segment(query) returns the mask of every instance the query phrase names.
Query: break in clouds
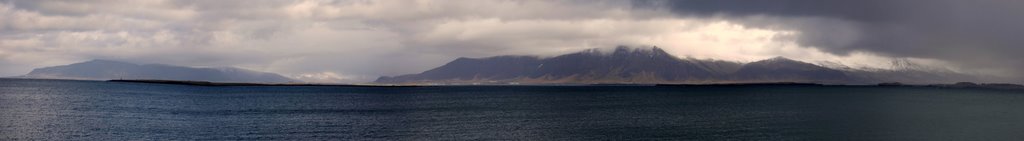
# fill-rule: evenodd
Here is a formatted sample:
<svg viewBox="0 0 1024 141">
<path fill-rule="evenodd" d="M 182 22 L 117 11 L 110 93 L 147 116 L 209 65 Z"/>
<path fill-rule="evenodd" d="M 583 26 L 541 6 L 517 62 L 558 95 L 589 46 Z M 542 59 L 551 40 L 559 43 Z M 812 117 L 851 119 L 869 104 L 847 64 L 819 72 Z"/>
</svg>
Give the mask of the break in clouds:
<svg viewBox="0 0 1024 141">
<path fill-rule="evenodd" d="M 549 56 L 595 48 L 612 48 L 616 46 L 658 46 L 677 56 L 746 62 L 780 56 L 811 62 L 836 62 L 855 67 L 886 68 L 892 58 L 906 58 L 925 64 L 966 72 L 1008 77 L 1019 77 L 1019 72 L 1024 70 L 1024 63 L 1017 54 L 1024 52 L 1023 27 L 1024 2 L 1009 0 L 988 0 L 968 1 L 942 0 L 923 2 L 908 0 L 827 1 L 813 0 L 748 1 L 736 0 L 682 0 L 676 1 L 640 0 L 533 1 L 527 0 L 347 0 L 266 1 L 250 0 L 146 1 L 124 0 L 68 1 L 0 0 L 0 60 L 0 76 L 22 75 L 34 68 L 66 64 L 94 59 L 105 59 L 141 63 L 158 63 L 191 66 L 231 66 L 278 73 L 310 81 L 341 82 L 364 82 L 383 76 L 416 73 L 441 65 L 458 57 L 483 57 L 501 55 L 532 55 Z"/>
</svg>

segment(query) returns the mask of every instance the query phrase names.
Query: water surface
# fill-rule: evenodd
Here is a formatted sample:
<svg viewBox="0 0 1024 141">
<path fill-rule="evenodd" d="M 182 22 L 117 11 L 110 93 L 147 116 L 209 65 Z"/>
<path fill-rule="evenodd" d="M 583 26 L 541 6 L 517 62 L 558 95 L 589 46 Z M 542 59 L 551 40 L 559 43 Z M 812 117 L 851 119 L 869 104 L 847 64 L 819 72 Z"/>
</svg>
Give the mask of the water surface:
<svg viewBox="0 0 1024 141">
<path fill-rule="evenodd" d="M 648 140 L 714 140 L 727 139 L 750 140 L 1016 140 L 1024 138 L 1024 93 L 1018 91 L 967 89 L 897 87 L 805 86 L 706 86 L 672 87 L 632 86 L 463 86 L 441 87 L 313 87 L 309 86 L 217 87 L 85 81 L 0 79 L 0 140 L 129 140 L 146 139 L 169 140 L 479 140 L 506 139 L 529 140 L 618 140 L 625 139 Z"/>
</svg>

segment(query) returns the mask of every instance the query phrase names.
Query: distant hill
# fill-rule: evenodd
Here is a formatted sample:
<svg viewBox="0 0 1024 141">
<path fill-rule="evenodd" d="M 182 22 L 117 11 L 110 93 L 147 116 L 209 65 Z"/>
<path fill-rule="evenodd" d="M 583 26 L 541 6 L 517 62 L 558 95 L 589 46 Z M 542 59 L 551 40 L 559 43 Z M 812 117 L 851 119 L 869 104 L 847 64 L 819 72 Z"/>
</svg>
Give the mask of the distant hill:
<svg viewBox="0 0 1024 141">
<path fill-rule="evenodd" d="M 149 64 L 143 65 L 107 60 L 92 60 L 86 62 L 76 63 L 68 65 L 38 68 L 23 76 L 23 78 L 60 79 L 106 80 L 117 79 L 148 79 L 171 80 L 207 81 L 218 82 L 240 82 L 263 83 L 280 83 L 295 82 L 297 81 L 277 74 L 229 67 L 219 68 L 200 68 L 177 66 L 161 64 Z"/>
<path fill-rule="evenodd" d="M 603 52 L 593 49 L 547 58 L 532 56 L 499 56 L 483 58 L 460 58 L 439 67 L 421 73 L 390 77 L 386 76 L 378 78 L 375 83 L 406 84 L 512 84 L 519 83 L 523 84 L 578 83 L 594 84 L 598 83 L 693 84 L 722 83 L 798 82 L 836 84 L 870 84 L 895 81 L 918 83 L 931 83 L 971 81 L 971 76 L 949 72 L 944 72 L 909 70 L 876 70 L 838 69 L 779 57 L 748 63 L 675 57 L 658 48 L 639 48 L 619 47 L 611 52 Z M 910 66 L 905 62 L 900 62 L 899 66 Z M 839 63 L 832 66 L 844 66 Z"/>
<path fill-rule="evenodd" d="M 749 63 L 744 65 L 737 71 L 733 73 L 733 80 L 741 81 L 764 82 L 805 82 L 828 83 L 848 83 L 854 81 L 842 71 L 828 68 L 812 64 L 781 57 L 778 57 Z"/>
</svg>

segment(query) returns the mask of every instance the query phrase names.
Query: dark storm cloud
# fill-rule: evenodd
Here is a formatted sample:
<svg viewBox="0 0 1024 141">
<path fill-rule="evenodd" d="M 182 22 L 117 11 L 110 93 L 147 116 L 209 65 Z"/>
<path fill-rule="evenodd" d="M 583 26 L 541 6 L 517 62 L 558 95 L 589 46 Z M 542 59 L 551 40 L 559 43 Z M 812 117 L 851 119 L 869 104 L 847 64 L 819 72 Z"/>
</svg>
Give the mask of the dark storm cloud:
<svg viewBox="0 0 1024 141">
<path fill-rule="evenodd" d="M 888 20 L 892 18 L 889 13 L 895 9 L 891 4 L 890 0 L 787 0 L 680 0 L 658 1 L 649 1 L 643 0 L 638 2 L 639 5 L 666 5 L 672 8 L 673 11 L 686 15 L 700 15 L 721 14 L 744 15 L 774 14 L 792 16 L 817 16 L 834 17 L 848 19 L 854 19 L 860 21 L 879 21 Z"/>
<path fill-rule="evenodd" d="M 650 1 L 637 1 L 638 6 L 666 6 L 673 12 L 683 16 L 718 16 L 730 18 L 738 18 L 764 16 L 781 17 L 781 20 L 748 20 L 745 24 L 753 26 L 785 28 L 802 32 L 803 36 L 796 39 L 803 45 L 816 47 L 832 53 L 845 54 L 854 51 L 866 51 L 894 57 L 910 57 L 933 58 L 954 62 L 966 67 L 1000 69 L 1010 73 L 1024 71 L 1024 62 L 1018 54 L 1024 53 L 1024 15 L 1024 1 L 1016 0 L 836 0 L 684 0 Z M 799 18 L 813 18 L 840 21 L 853 28 L 856 36 L 849 36 L 851 33 L 838 33 L 834 28 L 841 28 L 833 22 L 810 24 L 793 24 L 800 23 Z M 851 40 L 848 42 L 835 42 L 835 40 Z"/>
</svg>

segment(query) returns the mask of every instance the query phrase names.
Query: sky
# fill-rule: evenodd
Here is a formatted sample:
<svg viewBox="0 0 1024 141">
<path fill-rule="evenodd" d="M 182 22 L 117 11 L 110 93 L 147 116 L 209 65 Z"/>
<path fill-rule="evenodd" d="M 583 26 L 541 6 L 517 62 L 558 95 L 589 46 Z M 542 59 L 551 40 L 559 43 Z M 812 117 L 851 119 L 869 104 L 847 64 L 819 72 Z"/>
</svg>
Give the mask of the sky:
<svg viewBox="0 0 1024 141">
<path fill-rule="evenodd" d="M 38 0 L 0 0 L 0 76 L 24 75 L 35 68 L 101 59 L 123 61 L 144 64 L 155 63 L 201 67 L 229 66 L 277 73 L 307 81 L 353 83 L 371 81 L 378 77 L 422 72 L 460 57 L 484 57 L 502 55 L 526 55 L 551 56 L 596 48 L 613 48 L 621 45 L 640 47 L 657 46 L 681 58 L 713 59 L 747 62 L 779 56 L 815 63 L 822 62 L 841 63 L 852 67 L 887 68 L 892 59 L 903 58 L 922 64 L 961 72 L 1022 79 L 1024 60 L 1018 55 L 1024 52 L 1024 1 L 1016 0 L 779 0 L 761 1 L 739 0 L 294 0 L 78 0 L 60 1 Z"/>
</svg>

